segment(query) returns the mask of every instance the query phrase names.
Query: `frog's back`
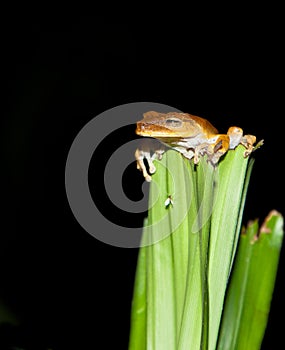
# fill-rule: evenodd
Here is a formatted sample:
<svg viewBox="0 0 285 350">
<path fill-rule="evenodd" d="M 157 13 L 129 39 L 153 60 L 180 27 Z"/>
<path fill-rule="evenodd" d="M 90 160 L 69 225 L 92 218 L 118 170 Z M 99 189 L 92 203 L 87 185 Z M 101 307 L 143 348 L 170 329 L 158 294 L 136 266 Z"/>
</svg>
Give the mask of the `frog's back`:
<svg viewBox="0 0 285 350">
<path fill-rule="evenodd" d="M 211 135 L 218 134 L 218 130 L 206 119 L 198 116 L 186 113 L 180 113 L 184 115 L 185 122 L 188 118 L 188 120 L 193 120 L 200 126 L 204 133 L 205 133 L 209 136 Z"/>
</svg>

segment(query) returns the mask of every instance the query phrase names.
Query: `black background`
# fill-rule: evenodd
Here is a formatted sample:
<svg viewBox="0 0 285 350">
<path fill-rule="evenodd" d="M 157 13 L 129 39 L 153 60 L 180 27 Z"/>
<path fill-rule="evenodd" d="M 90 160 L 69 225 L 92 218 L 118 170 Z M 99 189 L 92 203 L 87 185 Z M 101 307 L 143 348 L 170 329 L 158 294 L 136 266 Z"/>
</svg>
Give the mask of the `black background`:
<svg viewBox="0 0 285 350">
<path fill-rule="evenodd" d="M 4 100 L 3 104 L 4 142 L 2 164 L 4 213 L 1 234 L 1 305 L 5 305 L 20 322 L 19 326 L 1 325 L 1 342 L 8 341 L 28 349 L 68 349 L 80 343 L 79 349 L 103 348 L 98 344 L 104 342 L 104 349 L 127 349 L 130 311 L 137 250 L 112 247 L 95 239 L 82 229 L 73 216 L 66 198 L 64 183 L 65 162 L 72 141 L 83 126 L 96 115 L 120 104 L 145 101 L 162 103 L 208 119 L 223 133 L 232 125 L 241 126 L 245 131 L 265 140 L 264 146 L 257 152 L 244 213 L 244 222 L 258 217 L 262 221 L 272 208 L 284 213 L 283 188 L 283 112 L 281 66 L 282 58 L 278 19 L 264 10 L 262 17 L 246 11 L 239 15 L 230 11 L 222 20 L 190 13 L 185 18 L 150 15 L 140 18 L 127 19 L 93 16 L 24 16 L 7 18 L 2 45 L 4 60 Z M 283 339 L 279 317 L 284 314 L 284 252 L 283 248 L 269 322 L 264 341 L 264 349 L 273 348 L 272 344 Z M 134 164 L 133 170 L 129 168 L 126 180 L 134 198 L 140 198 L 142 179 Z M 113 138 L 114 144 L 128 140 L 134 129 L 129 128 Z M 144 215 L 129 218 L 130 225 L 141 224 Z M 104 147 L 95 162 L 98 170 L 104 158 Z M 97 195 L 108 213 L 108 204 L 101 192 Z M 109 146 L 105 143 L 107 155 Z"/>
</svg>

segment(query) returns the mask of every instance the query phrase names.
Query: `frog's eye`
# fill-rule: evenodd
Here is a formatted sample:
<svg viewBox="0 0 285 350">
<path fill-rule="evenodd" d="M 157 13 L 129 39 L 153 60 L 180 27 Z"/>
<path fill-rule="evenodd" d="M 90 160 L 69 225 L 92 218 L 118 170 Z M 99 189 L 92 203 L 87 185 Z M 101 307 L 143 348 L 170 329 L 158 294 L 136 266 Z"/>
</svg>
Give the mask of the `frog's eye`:
<svg viewBox="0 0 285 350">
<path fill-rule="evenodd" d="M 181 120 L 177 118 L 172 117 L 167 119 L 166 120 L 166 126 L 171 127 L 177 128 L 182 126 L 182 122 Z"/>
</svg>

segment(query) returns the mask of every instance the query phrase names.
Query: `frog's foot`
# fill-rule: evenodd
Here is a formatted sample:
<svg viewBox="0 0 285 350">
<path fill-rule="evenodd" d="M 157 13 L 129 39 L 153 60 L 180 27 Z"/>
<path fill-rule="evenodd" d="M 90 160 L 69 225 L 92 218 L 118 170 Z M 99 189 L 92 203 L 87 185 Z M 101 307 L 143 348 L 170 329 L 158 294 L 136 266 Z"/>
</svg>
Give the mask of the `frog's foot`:
<svg viewBox="0 0 285 350">
<path fill-rule="evenodd" d="M 259 143 L 263 143 L 263 140 L 257 144 L 258 147 L 255 147 L 253 146 L 256 141 L 256 137 L 253 135 L 244 135 L 241 140 L 240 142 L 246 149 L 244 153 L 244 157 L 246 157 L 250 155 L 254 149 L 259 147 L 262 145 Z"/>
<path fill-rule="evenodd" d="M 208 161 L 210 161 L 213 165 L 217 164 L 220 158 L 228 151 L 230 143 L 230 139 L 228 135 L 224 134 L 217 134 L 213 140 L 214 142 L 208 146 L 207 155 L 208 153 Z"/>
</svg>

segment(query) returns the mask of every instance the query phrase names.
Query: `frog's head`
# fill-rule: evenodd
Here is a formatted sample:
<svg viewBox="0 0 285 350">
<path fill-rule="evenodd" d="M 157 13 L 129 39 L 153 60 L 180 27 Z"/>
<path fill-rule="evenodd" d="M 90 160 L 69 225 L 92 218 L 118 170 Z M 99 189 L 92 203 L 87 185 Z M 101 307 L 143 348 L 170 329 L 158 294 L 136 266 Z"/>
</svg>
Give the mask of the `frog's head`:
<svg viewBox="0 0 285 350">
<path fill-rule="evenodd" d="M 141 136 L 147 136 L 159 138 L 169 137 L 178 138 L 189 138 L 194 137 L 200 134 L 204 134 L 205 132 L 216 133 L 217 131 L 211 124 L 204 119 L 199 117 L 184 113 L 171 112 L 166 114 L 151 111 L 144 114 L 144 118 L 140 121 L 137 122 L 137 126 L 136 133 Z"/>
</svg>

